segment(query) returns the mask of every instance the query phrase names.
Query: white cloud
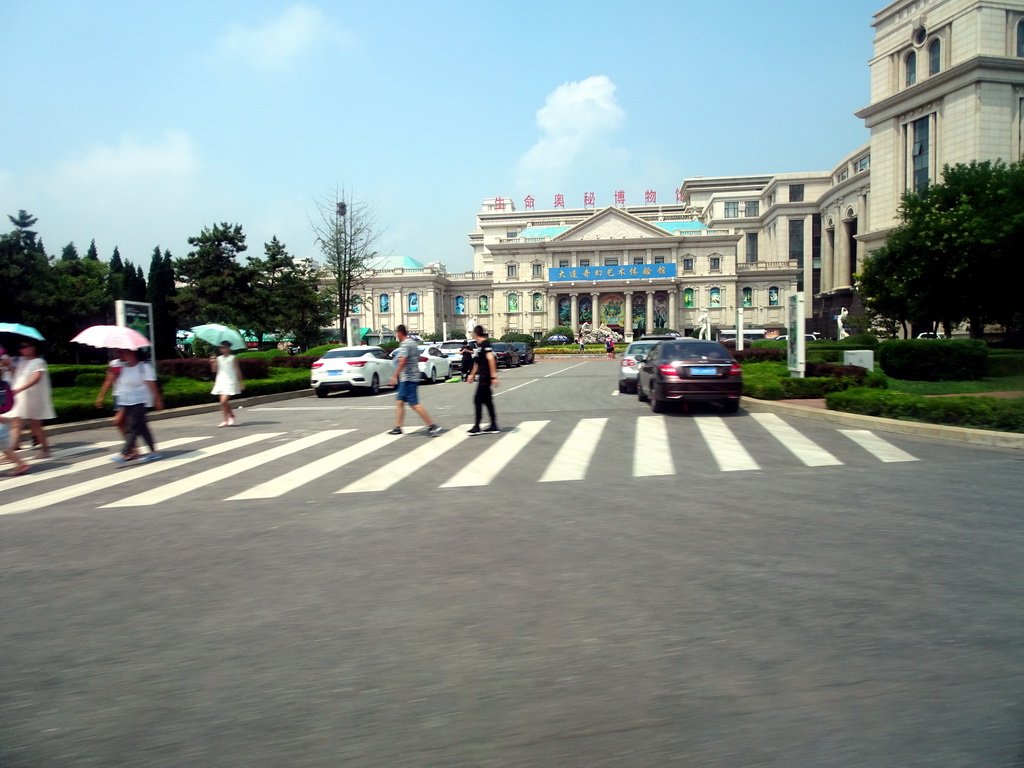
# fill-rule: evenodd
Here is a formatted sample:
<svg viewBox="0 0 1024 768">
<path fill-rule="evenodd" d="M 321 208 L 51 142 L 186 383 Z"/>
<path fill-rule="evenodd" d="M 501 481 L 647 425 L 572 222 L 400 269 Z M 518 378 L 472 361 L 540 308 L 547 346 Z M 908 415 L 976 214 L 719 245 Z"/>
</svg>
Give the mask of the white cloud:
<svg viewBox="0 0 1024 768">
<path fill-rule="evenodd" d="M 349 42 L 346 35 L 334 27 L 317 7 L 297 4 L 287 8 L 277 17 L 259 25 L 250 25 L 238 23 L 229 25 L 218 41 L 217 49 L 221 56 L 228 60 L 240 60 L 255 69 L 267 71 L 275 71 L 285 69 L 300 55 L 315 45 L 326 42 L 341 46 Z"/>
<path fill-rule="evenodd" d="M 584 155 L 594 155 L 599 153 L 620 155 L 621 151 L 610 146 L 609 137 L 624 124 L 626 114 L 615 98 L 616 84 L 606 75 L 598 75 L 576 82 L 563 83 L 548 95 L 544 105 L 537 113 L 537 123 L 542 135 L 521 157 L 518 166 L 518 181 L 520 185 L 541 182 L 560 181 Z"/>
</svg>

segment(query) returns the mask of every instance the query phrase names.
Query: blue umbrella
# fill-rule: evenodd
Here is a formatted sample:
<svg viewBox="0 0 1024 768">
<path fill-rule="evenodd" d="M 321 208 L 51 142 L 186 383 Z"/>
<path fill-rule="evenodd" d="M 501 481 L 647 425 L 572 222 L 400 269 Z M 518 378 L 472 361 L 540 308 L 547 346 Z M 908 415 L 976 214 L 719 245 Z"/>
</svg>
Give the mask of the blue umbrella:
<svg viewBox="0 0 1024 768">
<path fill-rule="evenodd" d="M 549 340 L 560 341 L 567 341 L 568 337 L 564 335 L 555 335 L 547 337 Z"/>
<path fill-rule="evenodd" d="M 9 333 L 41 341 L 45 340 L 43 336 L 39 331 L 32 327 L 18 323 L 0 323 L 0 333 Z"/>
<path fill-rule="evenodd" d="M 216 347 L 222 342 L 226 341 L 230 343 L 233 349 L 246 350 L 247 346 L 245 341 L 239 332 L 236 330 L 220 324 L 206 324 L 191 328 L 197 337 L 207 342 Z"/>
</svg>

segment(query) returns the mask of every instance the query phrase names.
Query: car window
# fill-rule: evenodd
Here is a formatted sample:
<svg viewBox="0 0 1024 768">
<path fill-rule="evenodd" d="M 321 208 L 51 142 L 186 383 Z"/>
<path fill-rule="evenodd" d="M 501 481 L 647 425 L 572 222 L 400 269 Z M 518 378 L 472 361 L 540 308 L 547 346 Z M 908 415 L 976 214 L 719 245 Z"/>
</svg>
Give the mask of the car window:
<svg viewBox="0 0 1024 768">
<path fill-rule="evenodd" d="M 731 361 L 732 357 L 727 349 L 722 345 L 716 342 L 673 342 L 662 345 L 663 349 L 662 357 L 666 359 L 698 359 L 704 357 L 710 360 Z"/>
<path fill-rule="evenodd" d="M 507 345 L 504 343 L 496 343 L 491 346 L 494 351 L 504 351 L 507 349 Z"/>
<path fill-rule="evenodd" d="M 324 359 L 341 358 L 358 358 L 367 354 L 369 350 L 363 349 L 334 349 L 326 352 L 323 356 Z"/>
<path fill-rule="evenodd" d="M 630 356 L 634 356 L 638 354 L 646 354 L 656 345 L 653 343 L 631 343 L 624 354 Z"/>
</svg>

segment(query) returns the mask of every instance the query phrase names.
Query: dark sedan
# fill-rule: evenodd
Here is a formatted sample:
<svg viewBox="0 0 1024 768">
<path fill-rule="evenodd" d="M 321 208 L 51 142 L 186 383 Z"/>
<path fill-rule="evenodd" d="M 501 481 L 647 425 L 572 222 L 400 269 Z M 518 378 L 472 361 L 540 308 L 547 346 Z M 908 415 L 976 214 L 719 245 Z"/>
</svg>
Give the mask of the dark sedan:
<svg viewBox="0 0 1024 768">
<path fill-rule="evenodd" d="M 535 362 L 535 357 L 533 349 L 529 344 L 519 342 L 511 344 L 518 354 L 520 364 L 531 364 Z"/>
<path fill-rule="evenodd" d="M 638 400 L 650 403 L 653 411 L 657 413 L 663 412 L 671 402 L 702 401 L 719 402 L 727 413 L 734 413 L 738 411 L 742 386 L 742 369 L 723 345 L 714 341 L 686 339 L 677 341 L 663 341 L 647 353 L 636 358 L 640 364 L 637 383 Z"/>
<path fill-rule="evenodd" d="M 518 367 L 520 363 L 518 354 L 512 344 L 499 342 L 493 344 L 492 347 L 496 360 L 497 365 L 500 367 L 504 366 L 505 368 Z"/>
</svg>

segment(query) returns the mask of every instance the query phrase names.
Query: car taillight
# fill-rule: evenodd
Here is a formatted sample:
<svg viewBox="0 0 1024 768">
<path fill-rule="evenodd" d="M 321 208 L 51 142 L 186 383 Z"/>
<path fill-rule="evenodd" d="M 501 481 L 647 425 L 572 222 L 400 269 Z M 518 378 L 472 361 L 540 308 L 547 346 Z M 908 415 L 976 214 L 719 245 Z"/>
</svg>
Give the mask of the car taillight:
<svg viewBox="0 0 1024 768">
<path fill-rule="evenodd" d="M 659 369 L 663 375 L 670 376 L 676 376 L 677 372 L 675 366 L 666 364 L 659 365 Z"/>
<path fill-rule="evenodd" d="M 419 360 L 419 362 L 427 362 L 429 358 L 425 357 L 420 357 Z"/>
<path fill-rule="evenodd" d="M 619 364 L 623 367 L 632 367 L 636 365 L 636 361 L 627 359 L 623 361 Z"/>
<path fill-rule="evenodd" d="M 741 366 L 737 364 L 733 364 L 730 369 L 730 375 L 742 375 L 742 370 Z"/>
<path fill-rule="evenodd" d="M 367 364 L 366 363 L 365 361 L 352 361 L 354 362 L 349 362 L 348 365 L 354 367 L 363 367 Z"/>
<path fill-rule="evenodd" d="M 322 367 L 323 363 L 318 361 L 319 362 L 314 362 L 311 367 L 312 369 L 316 369 Z"/>
</svg>

